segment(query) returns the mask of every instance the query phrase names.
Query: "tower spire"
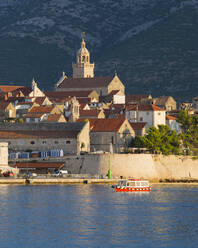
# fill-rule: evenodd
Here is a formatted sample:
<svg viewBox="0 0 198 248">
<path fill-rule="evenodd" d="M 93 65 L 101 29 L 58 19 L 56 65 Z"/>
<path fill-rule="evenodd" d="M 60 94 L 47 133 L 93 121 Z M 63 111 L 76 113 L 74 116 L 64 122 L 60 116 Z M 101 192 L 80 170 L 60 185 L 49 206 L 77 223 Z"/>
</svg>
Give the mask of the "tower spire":
<svg viewBox="0 0 198 248">
<path fill-rule="evenodd" d="M 86 49 L 86 44 L 84 39 L 85 37 L 85 32 L 82 32 L 81 37 L 82 39 L 81 44 L 81 48 L 78 50 L 76 58 L 76 64 L 73 64 L 73 78 L 81 78 L 94 77 L 94 63 L 91 64 L 90 61 L 90 54 L 87 48 Z"/>
</svg>

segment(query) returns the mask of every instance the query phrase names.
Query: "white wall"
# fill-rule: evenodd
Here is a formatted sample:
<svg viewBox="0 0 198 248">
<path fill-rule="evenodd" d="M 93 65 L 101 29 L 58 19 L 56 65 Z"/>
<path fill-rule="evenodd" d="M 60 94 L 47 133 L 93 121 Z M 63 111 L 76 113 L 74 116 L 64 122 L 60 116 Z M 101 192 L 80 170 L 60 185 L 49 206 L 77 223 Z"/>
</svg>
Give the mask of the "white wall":
<svg viewBox="0 0 198 248">
<path fill-rule="evenodd" d="M 0 142 L 0 166 L 7 166 L 8 164 L 8 143 L 6 142 Z"/>
<path fill-rule="evenodd" d="M 165 111 L 143 111 L 137 110 L 139 111 L 133 110 L 126 112 L 126 117 L 129 121 L 131 120 L 133 122 L 145 122 L 147 123 L 146 126 L 147 129 L 153 126 L 158 127 L 158 125 L 166 125 L 166 122 Z"/>
</svg>

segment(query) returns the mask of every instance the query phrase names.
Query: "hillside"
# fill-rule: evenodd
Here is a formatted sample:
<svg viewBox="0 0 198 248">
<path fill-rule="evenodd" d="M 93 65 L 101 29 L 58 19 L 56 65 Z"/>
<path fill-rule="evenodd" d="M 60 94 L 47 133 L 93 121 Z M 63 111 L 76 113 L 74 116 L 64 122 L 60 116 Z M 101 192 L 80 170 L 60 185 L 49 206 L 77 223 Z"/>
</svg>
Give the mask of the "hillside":
<svg viewBox="0 0 198 248">
<path fill-rule="evenodd" d="M 59 78 L 63 70 L 71 77 L 72 72 L 71 65 L 75 58 L 75 53 L 79 47 L 81 32 L 85 30 L 87 46 L 96 65 L 96 75 L 112 75 L 116 69 L 118 74 L 125 84 L 128 93 L 151 93 L 155 95 L 172 95 L 179 99 L 188 99 L 198 94 L 197 82 L 198 78 L 197 66 L 198 56 L 197 34 L 198 14 L 198 0 L 190 0 L 186 1 L 178 0 L 122 0 L 118 1 L 108 0 L 101 0 L 96 3 L 90 0 L 10 0 L 0 4 L 0 82 L 4 83 L 29 84 L 34 76 L 41 88 L 52 88 Z"/>
</svg>

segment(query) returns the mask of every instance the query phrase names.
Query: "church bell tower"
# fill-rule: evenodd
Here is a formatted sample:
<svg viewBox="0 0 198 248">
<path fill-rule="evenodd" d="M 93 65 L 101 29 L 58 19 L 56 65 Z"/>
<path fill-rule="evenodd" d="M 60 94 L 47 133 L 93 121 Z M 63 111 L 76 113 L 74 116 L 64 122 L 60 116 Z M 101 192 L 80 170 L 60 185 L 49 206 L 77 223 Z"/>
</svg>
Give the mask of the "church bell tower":
<svg viewBox="0 0 198 248">
<path fill-rule="evenodd" d="M 83 38 L 82 36 L 81 47 L 78 51 L 76 57 L 76 64 L 73 63 L 72 68 L 73 66 L 73 78 L 93 78 L 94 76 L 94 63 L 91 64 L 90 61 L 90 54 L 87 48 L 86 49 L 86 44 L 84 40 L 84 36 Z"/>
</svg>

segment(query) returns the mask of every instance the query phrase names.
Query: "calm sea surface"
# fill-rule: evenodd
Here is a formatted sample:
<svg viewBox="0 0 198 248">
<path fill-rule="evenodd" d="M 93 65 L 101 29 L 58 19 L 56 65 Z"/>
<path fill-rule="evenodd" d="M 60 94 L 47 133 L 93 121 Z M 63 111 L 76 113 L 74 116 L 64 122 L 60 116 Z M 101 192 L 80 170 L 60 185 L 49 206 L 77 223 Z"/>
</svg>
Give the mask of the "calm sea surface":
<svg viewBox="0 0 198 248">
<path fill-rule="evenodd" d="M 179 248 L 183 248 L 198 247 L 198 187 L 194 186 L 168 186 L 162 185 L 153 187 L 151 193 L 115 193 L 113 189 L 107 185 L 75 185 L 53 186 L 0 186 L 0 248 L 20 248 L 83 247 L 142 247 L 146 248 L 155 247 L 160 248 L 164 247 Z"/>
</svg>

